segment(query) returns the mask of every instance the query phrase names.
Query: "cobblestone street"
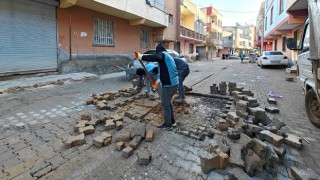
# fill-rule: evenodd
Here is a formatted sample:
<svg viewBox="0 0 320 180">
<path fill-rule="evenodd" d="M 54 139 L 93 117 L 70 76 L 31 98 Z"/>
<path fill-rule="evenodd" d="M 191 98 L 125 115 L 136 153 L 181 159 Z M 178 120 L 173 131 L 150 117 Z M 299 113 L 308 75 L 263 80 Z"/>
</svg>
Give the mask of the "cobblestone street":
<svg viewBox="0 0 320 180">
<path fill-rule="evenodd" d="M 85 135 L 86 144 L 73 147 L 67 149 L 64 144 L 65 138 L 72 134 L 75 126 L 83 114 L 88 113 L 97 116 L 100 112 L 95 106 L 84 104 L 90 98 L 92 93 L 117 91 L 122 88 L 128 88 L 132 85 L 121 76 L 111 78 L 68 83 L 63 85 L 38 88 L 31 90 L 21 91 L 16 93 L 0 95 L 0 127 L 1 131 L 0 142 L 0 179 L 229 179 L 228 172 L 234 168 L 228 167 L 224 170 L 213 170 L 206 174 L 202 172 L 200 165 L 200 156 L 208 154 L 208 146 L 213 143 L 213 139 L 207 138 L 203 141 L 196 140 L 172 131 L 159 130 L 153 124 L 147 124 L 147 129 L 154 130 L 154 139 L 151 143 L 143 141 L 133 155 L 128 158 L 123 157 L 116 147 L 116 143 L 100 148 L 91 143 L 97 134 Z M 294 76 L 285 72 L 283 68 L 261 68 L 255 64 L 251 64 L 246 61 L 242 63 L 238 60 L 218 60 L 216 61 L 202 61 L 189 64 L 191 71 L 185 82 L 186 86 L 191 86 L 213 73 L 209 78 L 193 86 L 193 92 L 206 94 L 210 94 L 210 87 L 213 83 L 218 84 L 222 81 L 231 81 L 236 82 L 238 87 L 243 87 L 251 90 L 262 108 L 269 106 L 267 101 L 268 93 L 272 91 L 284 97 L 277 99 L 276 107 L 280 109 L 280 113 L 272 115 L 284 121 L 287 126 L 282 128 L 287 132 L 299 134 L 309 142 L 303 141 L 302 150 L 288 148 L 283 166 L 275 166 L 276 177 L 271 177 L 265 172 L 256 172 L 254 178 L 259 179 L 293 179 L 289 167 L 309 168 L 316 172 L 320 170 L 320 130 L 311 124 L 306 114 L 304 106 L 304 96 L 295 81 L 291 83 L 284 78 Z M 145 166 L 138 164 L 136 154 L 147 149 L 152 153 L 152 159 L 150 164 Z M 142 122 L 124 118 L 124 128 L 120 131 L 112 131 L 112 137 L 127 131 L 134 126 L 144 124 Z M 95 130 L 99 132 L 105 131 L 100 126 Z"/>
</svg>

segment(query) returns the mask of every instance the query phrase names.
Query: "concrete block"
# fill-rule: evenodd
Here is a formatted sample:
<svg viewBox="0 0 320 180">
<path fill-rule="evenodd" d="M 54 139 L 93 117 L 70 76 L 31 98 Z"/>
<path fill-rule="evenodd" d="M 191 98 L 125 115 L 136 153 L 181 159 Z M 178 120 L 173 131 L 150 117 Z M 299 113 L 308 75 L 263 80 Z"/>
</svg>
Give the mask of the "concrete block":
<svg viewBox="0 0 320 180">
<path fill-rule="evenodd" d="M 82 127 L 79 128 L 79 133 L 84 133 L 85 135 L 92 134 L 95 132 L 95 128 L 91 125 L 90 126 Z"/>
<path fill-rule="evenodd" d="M 262 135 L 263 139 L 267 140 L 269 142 L 278 147 L 284 142 L 284 138 L 281 136 L 277 135 L 273 133 L 268 130 L 264 130 L 259 133 Z"/>
<path fill-rule="evenodd" d="M 230 112 L 228 113 L 227 114 L 227 118 L 228 118 L 235 122 L 239 121 L 239 116 L 237 116 L 236 112 Z"/>
<path fill-rule="evenodd" d="M 233 180 L 237 179 L 235 180 L 246 180 L 253 179 L 247 175 L 243 170 L 242 168 L 236 167 L 230 170 L 229 171 L 229 179 Z"/>
<path fill-rule="evenodd" d="M 126 147 L 125 143 L 123 142 L 117 142 L 116 145 L 116 150 L 121 151 Z"/>
<path fill-rule="evenodd" d="M 263 130 L 266 130 L 264 128 L 253 124 L 248 124 L 248 126 L 249 130 L 253 132 L 254 133 L 259 133 Z"/>
<path fill-rule="evenodd" d="M 113 120 L 106 120 L 105 124 L 105 128 L 106 130 L 110 130 L 116 128 L 116 125 Z"/>
<path fill-rule="evenodd" d="M 285 144 L 290 145 L 288 146 L 294 147 L 298 149 L 302 149 L 302 138 L 299 137 L 295 135 L 291 134 L 287 134 L 287 137 L 285 139 Z"/>
<path fill-rule="evenodd" d="M 148 142 L 152 142 L 153 141 L 153 137 L 154 135 L 153 130 L 148 130 L 147 132 L 145 141 Z"/>
<path fill-rule="evenodd" d="M 128 146 L 129 146 L 136 150 L 139 146 L 142 140 L 143 139 L 139 136 L 135 136 L 131 141 Z"/>
<path fill-rule="evenodd" d="M 85 124 L 88 126 L 90 126 L 91 125 L 95 127 L 100 123 L 101 123 L 101 120 L 97 118 L 93 118 Z"/>
<path fill-rule="evenodd" d="M 115 115 L 111 115 L 110 118 L 116 122 L 117 121 L 123 121 L 123 117 L 118 114 L 113 114 Z"/>
<path fill-rule="evenodd" d="M 131 128 L 130 133 L 131 131 L 131 135 L 132 137 L 139 136 L 143 139 L 145 139 L 146 135 L 146 124 L 142 123 L 144 124 L 137 124 Z"/>
<path fill-rule="evenodd" d="M 312 169 L 308 168 L 304 169 L 300 169 L 296 167 L 290 167 L 290 170 L 291 174 L 295 180 L 311 180 L 315 179 L 313 180 L 319 179 L 319 175 L 316 174 Z"/>
<path fill-rule="evenodd" d="M 132 147 L 128 146 L 122 150 L 122 154 L 123 156 L 128 158 L 129 157 L 132 155 L 133 155 L 134 149 Z"/>
<path fill-rule="evenodd" d="M 265 111 L 266 111 L 270 113 L 279 113 L 280 111 L 278 108 L 269 106 L 270 107 L 265 107 Z"/>
<path fill-rule="evenodd" d="M 103 143 L 104 146 L 107 146 L 111 144 L 112 143 L 112 139 L 110 138 L 106 138 Z"/>
<path fill-rule="evenodd" d="M 85 138 L 85 137 L 84 133 L 79 134 L 81 135 L 74 136 L 70 136 L 68 139 L 65 143 L 66 148 L 70 148 L 75 146 L 85 144 L 86 142 L 84 138 Z"/>
<path fill-rule="evenodd" d="M 246 154 L 244 159 L 245 161 L 245 170 L 249 176 L 253 176 L 255 170 L 263 170 L 263 166 L 266 162 L 261 159 L 257 154 L 255 154 L 253 150 L 249 149 L 248 150 Z"/>
<path fill-rule="evenodd" d="M 126 133 L 118 135 L 115 140 L 117 142 L 126 142 L 130 140 L 131 138 L 131 133 L 130 132 L 126 132 Z"/>
<path fill-rule="evenodd" d="M 220 152 L 219 155 L 219 159 L 220 169 L 225 169 L 228 163 L 229 159 L 229 157 L 226 153 Z"/>
<path fill-rule="evenodd" d="M 248 102 L 243 100 L 240 100 L 236 101 L 236 109 L 241 109 L 246 110 L 248 107 Z"/>
<path fill-rule="evenodd" d="M 141 165 L 148 165 L 150 162 L 152 158 L 152 156 L 150 152 L 146 151 L 141 151 L 143 152 L 140 152 L 137 154 L 138 158 L 138 163 Z"/>
<path fill-rule="evenodd" d="M 90 114 L 83 114 L 82 116 L 81 114 L 80 120 L 89 121 L 92 119 Z"/>
<path fill-rule="evenodd" d="M 236 140 L 240 139 L 240 134 L 238 130 L 234 129 L 229 129 L 228 132 L 227 137 L 231 139 Z"/>
<path fill-rule="evenodd" d="M 203 173 L 207 173 L 211 170 L 215 169 L 219 169 L 220 168 L 220 164 L 219 155 L 217 154 L 212 154 L 205 156 L 201 156 L 200 159 L 200 165 L 203 172 Z"/>
</svg>

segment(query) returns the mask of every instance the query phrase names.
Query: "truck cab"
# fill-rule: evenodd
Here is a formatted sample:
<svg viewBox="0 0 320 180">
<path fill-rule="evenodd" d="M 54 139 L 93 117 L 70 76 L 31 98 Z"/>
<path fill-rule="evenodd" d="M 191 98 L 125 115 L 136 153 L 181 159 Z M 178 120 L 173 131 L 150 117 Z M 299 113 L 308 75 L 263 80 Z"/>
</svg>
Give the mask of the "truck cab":
<svg viewBox="0 0 320 180">
<path fill-rule="evenodd" d="M 319 96 L 320 92 L 320 36 L 320 26 L 319 22 L 320 18 L 320 2 L 313 0 L 308 0 L 308 17 L 303 26 L 302 25 L 302 30 L 303 34 L 301 42 L 298 47 L 296 41 L 292 38 L 287 38 L 287 45 L 288 49 L 298 51 L 297 70 L 298 75 L 297 77 L 297 81 L 302 90 L 305 95 L 305 104 L 306 112 L 310 120 L 315 126 L 320 127 L 320 100 Z"/>
</svg>

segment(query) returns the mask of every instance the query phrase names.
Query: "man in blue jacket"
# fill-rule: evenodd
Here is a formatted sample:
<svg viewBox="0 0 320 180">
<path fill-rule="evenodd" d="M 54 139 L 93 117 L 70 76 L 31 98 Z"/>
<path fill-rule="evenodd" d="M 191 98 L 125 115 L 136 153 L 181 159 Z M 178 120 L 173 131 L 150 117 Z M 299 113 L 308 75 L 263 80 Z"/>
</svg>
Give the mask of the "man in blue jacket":
<svg viewBox="0 0 320 180">
<path fill-rule="evenodd" d="M 167 130 L 172 130 L 172 128 L 176 126 L 173 109 L 172 102 L 173 95 L 177 92 L 178 84 L 179 84 L 178 73 L 174 59 L 169 55 L 165 48 L 162 44 L 158 44 L 156 48 L 156 54 L 152 55 L 142 55 L 136 52 L 135 53 L 135 58 L 136 60 L 140 60 L 152 62 L 158 62 L 159 66 L 158 66 L 160 74 L 160 80 L 162 84 L 161 100 L 164 117 L 164 123 L 160 126 L 157 128 L 161 128 Z M 153 84 L 154 89 L 155 88 L 157 84 L 157 82 Z"/>
<path fill-rule="evenodd" d="M 179 83 L 179 99 L 175 102 L 181 103 L 185 103 L 185 89 L 183 83 L 183 82 L 187 76 L 188 76 L 190 72 L 189 65 L 184 61 L 180 58 L 176 57 L 172 58 L 174 59 L 177 69 L 178 73 Z"/>
</svg>

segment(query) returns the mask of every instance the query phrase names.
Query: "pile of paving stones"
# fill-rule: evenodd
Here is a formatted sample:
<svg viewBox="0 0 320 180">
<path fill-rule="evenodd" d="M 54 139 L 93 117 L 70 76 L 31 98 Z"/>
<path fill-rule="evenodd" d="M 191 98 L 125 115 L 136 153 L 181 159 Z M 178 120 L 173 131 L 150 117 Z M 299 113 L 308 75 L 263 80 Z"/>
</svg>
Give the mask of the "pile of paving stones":
<svg viewBox="0 0 320 180">
<path fill-rule="evenodd" d="M 227 163 L 232 167 L 239 167 L 243 169 L 246 174 L 236 171 L 238 173 L 229 173 L 230 177 L 238 178 L 242 177 L 249 178 L 255 175 L 255 171 L 272 170 L 275 165 L 283 163 L 284 158 L 286 154 L 286 149 L 281 144 L 285 144 L 290 148 L 302 149 L 302 138 L 293 134 L 287 133 L 281 129 L 287 124 L 269 114 L 280 112 L 278 108 L 271 106 L 277 104 L 276 98 L 268 98 L 269 106 L 265 107 L 265 109 L 261 108 L 258 102 L 251 90 L 242 88 L 238 88 L 234 82 L 229 82 L 229 92 L 233 99 L 233 103 L 235 107 L 234 111 L 228 112 L 226 118 L 221 120 L 216 124 L 216 128 L 212 130 L 216 144 L 212 144 L 209 148 L 210 156 L 207 155 L 201 158 L 201 167 L 204 173 L 210 171 L 208 170 L 225 168 Z M 210 87 L 211 94 L 217 94 L 224 95 L 226 90 L 224 85 L 227 83 L 221 82 L 219 87 L 223 87 L 222 92 L 214 85 Z M 291 167 L 291 174 L 297 179 L 303 177 L 302 171 L 295 167 Z"/>
</svg>

